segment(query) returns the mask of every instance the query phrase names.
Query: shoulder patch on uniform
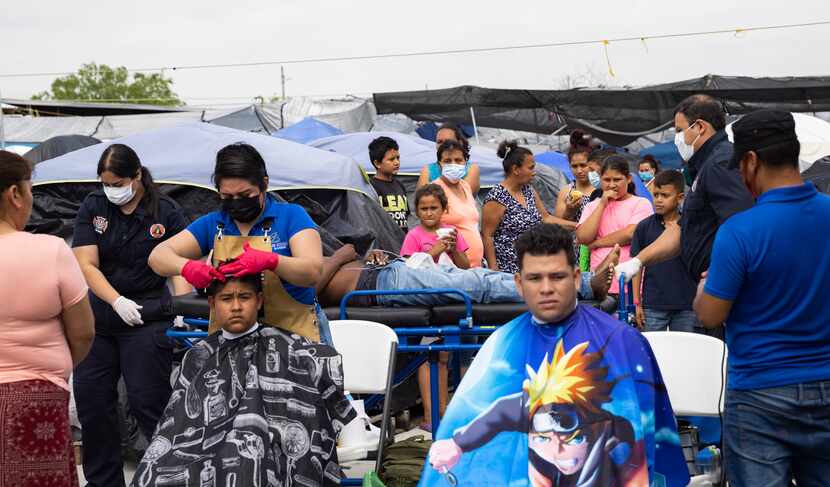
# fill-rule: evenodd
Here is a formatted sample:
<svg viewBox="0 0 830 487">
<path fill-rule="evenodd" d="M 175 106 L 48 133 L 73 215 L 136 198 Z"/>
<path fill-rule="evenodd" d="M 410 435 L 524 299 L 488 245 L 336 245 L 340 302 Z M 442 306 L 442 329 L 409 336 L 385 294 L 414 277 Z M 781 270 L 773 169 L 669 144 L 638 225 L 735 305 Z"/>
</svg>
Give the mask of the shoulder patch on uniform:
<svg viewBox="0 0 830 487">
<path fill-rule="evenodd" d="M 149 232 L 152 237 L 156 239 L 163 237 L 166 231 L 164 225 L 157 223 L 150 226 Z"/>
<path fill-rule="evenodd" d="M 107 219 L 101 216 L 95 216 L 92 221 L 94 229 L 97 233 L 102 234 L 105 232 L 108 226 L 108 222 Z"/>
</svg>

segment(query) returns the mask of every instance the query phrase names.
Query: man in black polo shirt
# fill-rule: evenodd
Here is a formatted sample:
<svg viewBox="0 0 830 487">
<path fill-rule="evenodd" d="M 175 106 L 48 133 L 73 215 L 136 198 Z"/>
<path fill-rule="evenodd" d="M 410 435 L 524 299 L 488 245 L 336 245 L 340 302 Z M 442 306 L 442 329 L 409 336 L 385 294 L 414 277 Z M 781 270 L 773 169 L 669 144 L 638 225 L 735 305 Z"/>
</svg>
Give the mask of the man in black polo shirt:
<svg viewBox="0 0 830 487">
<path fill-rule="evenodd" d="M 702 273 L 707 270 L 715 235 L 721 224 L 734 214 L 752 207 L 754 199 L 743 184 L 737 169 L 728 167 L 734 151 L 725 131 L 725 114 L 722 106 L 718 101 L 707 95 L 692 95 L 680 103 L 675 110 L 674 124 L 676 132 L 675 143 L 687 166 L 687 181 L 691 181 L 691 187 L 685 198 L 679 227 L 675 226 L 668 227 L 656 241 L 641 251 L 638 256 L 618 265 L 616 269 L 617 279 L 623 272 L 628 280 L 639 272 L 643 265 L 653 265 L 680 255 L 685 268 L 697 282 Z"/>
</svg>

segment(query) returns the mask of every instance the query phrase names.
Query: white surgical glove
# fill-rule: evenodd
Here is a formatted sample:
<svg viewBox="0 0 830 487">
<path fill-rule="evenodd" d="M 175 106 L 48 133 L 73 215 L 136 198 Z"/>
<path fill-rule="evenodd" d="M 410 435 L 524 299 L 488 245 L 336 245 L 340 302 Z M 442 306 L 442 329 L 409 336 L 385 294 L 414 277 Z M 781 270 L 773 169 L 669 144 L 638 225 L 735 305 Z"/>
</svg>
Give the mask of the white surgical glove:
<svg viewBox="0 0 830 487">
<path fill-rule="evenodd" d="M 624 274 L 626 282 L 627 284 L 635 275 L 639 273 L 642 267 L 642 263 L 639 259 L 635 257 L 625 262 L 618 264 L 615 268 L 615 280 L 619 280 L 620 276 Z"/>
<path fill-rule="evenodd" d="M 173 327 L 176 328 L 186 328 L 187 326 L 184 321 L 184 317 L 180 315 L 179 315 L 174 318 L 173 323 Z"/>
<path fill-rule="evenodd" d="M 123 296 L 119 296 L 113 303 L 112 306 L 114 310 L 124 322 L 132 326 L 144 324 L 139 310 L 143 308 L 135 302 Z"/>
</svg>

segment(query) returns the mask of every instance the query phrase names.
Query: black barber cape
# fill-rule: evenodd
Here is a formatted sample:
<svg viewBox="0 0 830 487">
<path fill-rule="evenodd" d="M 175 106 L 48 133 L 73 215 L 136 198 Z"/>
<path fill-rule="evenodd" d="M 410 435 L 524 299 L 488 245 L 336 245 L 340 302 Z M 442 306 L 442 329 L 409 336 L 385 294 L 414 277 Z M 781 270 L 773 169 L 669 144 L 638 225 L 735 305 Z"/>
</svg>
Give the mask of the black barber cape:
<svg viewBox="0 0 830 487">
<path fill-rule="evenodd" d="M 311 343 L 304 338 L 272 327 L 262 327 L 252 333 L 229 341 L 218 332 L 195 344 L 185 355 L 168 404 L 131 484 L 136 487 L 177 486 L 200 486 L 255 487 L 300 485 L 305 486 L 338 486 L 341 473 L 336 454 L 336 436 L 341 428 L 355 417 L 355 412 L 344 395 L 341 357 L 330 346 Z"/>
</svg>

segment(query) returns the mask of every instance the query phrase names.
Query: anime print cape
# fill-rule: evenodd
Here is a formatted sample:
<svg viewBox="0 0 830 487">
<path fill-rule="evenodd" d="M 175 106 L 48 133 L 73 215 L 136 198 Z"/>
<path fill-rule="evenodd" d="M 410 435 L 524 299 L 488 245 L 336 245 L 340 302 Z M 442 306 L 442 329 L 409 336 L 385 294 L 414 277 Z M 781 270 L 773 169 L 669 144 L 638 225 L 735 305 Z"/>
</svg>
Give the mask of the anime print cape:
<svg viewBox="0 0 830 487">
<path fill-rule="evenodd" d="M 546 325 L 536 324 L 529 313 L 523 314 L 500 328 L 488 338 L 468 370 L 446 411 L 430 453 L 436 452 L 439 441 L 451 439 L 463 451 L 457 463 L 449 470 L 436 471 L 427 460 L 419 486 L 517 486 L 546 485 L 561 487 L 679 487 L 688 485 L 689 475 L 681 448 L 674 415 L 661 375 L 648 342 L 638 331 L 591 307 L 578 305 L 576 310 L 561 323 Z M 580 460 L 555 458 L 548 462 L 529 447 L 531 425 L 541 425 L 540 431 L 557 431 L 560 449 L 551 455 L 561 455 L 566 441 L 584 449 Z M 536 436 L 532 441 L 541 443 L 554 441 Z M 531 475 L 537 476 L 537 483 L 531 482 Z"/>
<path fill-rule="evenodd" d="M 168 404 L 131 484 L 135 487 L 188 486 L 232 487 L 311 486 L 339 485 L 341 473 L 336 454 L 336 435 L 343 426 L 356 416 L 343 391 L 341 357 L 329 346 L 311 343 L 304 338 L 272 327 L 261 327 L 253 333 L 233 340 L 225 339 L 220 332 L 199 341 L 185 355 Z"/>
</svg>

